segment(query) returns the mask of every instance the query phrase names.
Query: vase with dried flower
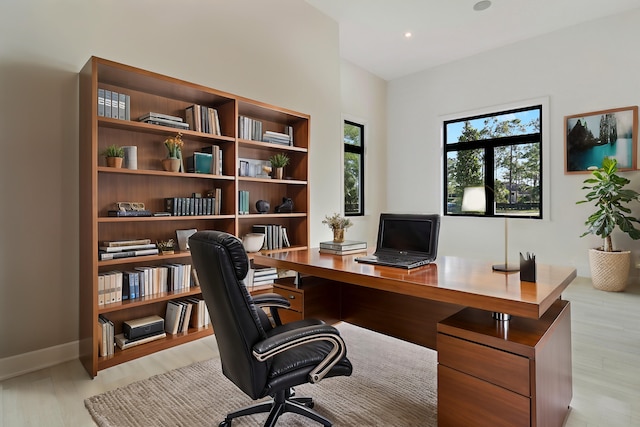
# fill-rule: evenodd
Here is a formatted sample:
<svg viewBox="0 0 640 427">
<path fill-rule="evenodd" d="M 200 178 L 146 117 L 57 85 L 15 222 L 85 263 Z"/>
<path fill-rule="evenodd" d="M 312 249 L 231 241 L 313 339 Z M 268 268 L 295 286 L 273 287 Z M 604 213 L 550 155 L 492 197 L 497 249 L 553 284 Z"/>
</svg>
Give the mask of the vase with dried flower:
<svg viewBox="0 0 640 427">
<path fill-rule="evenodd" d="M 179 172 L 180 170 L 182 158 L 182 148 L 184 144 L 182 139 L 182 135 L 179 131 L 176 136 L 166 138 L 164 143 L 168 151 L 168 157 L 162 160 L 163 169 L 167 171 L 175 172 Z"/>
<path fill-rule="evenodd" d="M 322 223 L 327 225 L 333 232 L 333 242 L 343 242 L 345 230 L 354 225 L 350 219 L 343 216 L 338 213 L 335 213 L 331 216 L 326 216 Z"/>
<path fill-rule="evenodd" d="M 173 239 L 168 239 L 170 240 L 156 242 L 156 245 L 158 249 L 161 253 L 166 255 L 173 254 L 175 250 L 174 246 L 175 244 Z"/>
</svg>

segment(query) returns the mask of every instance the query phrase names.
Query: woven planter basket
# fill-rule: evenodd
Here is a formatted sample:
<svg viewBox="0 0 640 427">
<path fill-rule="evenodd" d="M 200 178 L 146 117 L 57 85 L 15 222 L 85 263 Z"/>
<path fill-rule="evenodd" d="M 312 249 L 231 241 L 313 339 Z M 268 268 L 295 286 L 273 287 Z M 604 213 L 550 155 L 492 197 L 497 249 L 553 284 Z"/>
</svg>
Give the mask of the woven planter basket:
<svg viewBox="0 0 640 427">
<path fill-rule="evenodd" d="M 618 292 L 623 291 L 626 287 L 629 274 L 631 258 L 631 251 L 606 252 L 595 249 L 589 249 L 589 256 L 590 268 L 592 279 L 593 287 L 600 290 Z"/>
</svg>

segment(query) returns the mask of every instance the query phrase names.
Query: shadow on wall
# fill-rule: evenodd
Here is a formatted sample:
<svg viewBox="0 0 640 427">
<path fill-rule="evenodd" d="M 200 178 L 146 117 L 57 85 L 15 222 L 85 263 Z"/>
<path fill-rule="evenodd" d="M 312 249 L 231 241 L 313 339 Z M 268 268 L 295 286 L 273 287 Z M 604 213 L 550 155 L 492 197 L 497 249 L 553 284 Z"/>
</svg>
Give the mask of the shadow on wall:
<svg viewBox="0 0 640 427">
<path fill-rule="evenodd" d="M 0 359 L 77 340 L 78 336 L 78 114 L 78 70 L 63 70 L 36 63 L 3 61 L 0 65 L 0 128 L 3 132 L 2 139 L 4 160 L 0 175 L 0 197 L 5 201 L 0 212 L 0 231 L 0 323 Z M 13 328 L 16 318 L 22 319 L 22 328 Z"/>
</svg>

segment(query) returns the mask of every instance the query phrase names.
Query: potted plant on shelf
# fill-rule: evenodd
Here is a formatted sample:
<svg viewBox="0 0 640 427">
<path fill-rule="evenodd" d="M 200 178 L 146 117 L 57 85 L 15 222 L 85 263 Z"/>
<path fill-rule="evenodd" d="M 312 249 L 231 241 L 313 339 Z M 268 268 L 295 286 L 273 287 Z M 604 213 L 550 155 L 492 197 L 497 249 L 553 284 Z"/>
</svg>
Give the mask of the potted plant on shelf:
<svg viewBox="0 0 640 427">
<path fill-rule="evenodd" d="M 354 225 L 350 219 L 343 216 L 338 213 L 335 213 L 331 216 L 326 215 L 324 220 L 322 222 L 323 224 L 327 224 L 329 228 L 333 231 L 333 242 L 344 242 L 344 234 L 345 230 Z"/>
<path fill-rule="evenodd" d="M 278 153 L 270 157 L 269 160 L 272 166 L 275 170 L 275 179 L 283 179 L 283 168 L 290 163 L 290 158 L 286 154 L 282 153 Z"/>
<path fill-rule="evenodd" d="M 175 244 L 173 239 L 169 239 L 169 240 L 157 242 L 156 245 L 158 249 L 161 253 L 166 255 L 170 254 L 174 254 L 175 249 L 174 246 Z"/>
<path fill-rule="evenodd" d="M 107 147 L 102 151 L 101 155 L 103 155 L 106 159 L 107 166 L 112 167 L 119 168 L 123 167 L 122 166 L 124 155 L 124 149 L 114 144 Z"/>
<path fill-rule="evenodd" d="M 176 136 L 166 138 L 164 143 L 168 151 L 168 157 L 162 160 L 162 163 L 164 170 L 174 172 L 180 171 L 181 164 L 182 158 L 182 148 L 184 144 L 182 139 L 182 135 L 179 131 Z"/>
<path fill-rule="evenodd" d="M 594 202 L 597 210 L 589 216 L 585 223 L 587 229 L 580 237 L 590 234 L 596 235 L 604 239 L 604 246 L 589 250 L 589 260 L 593 286 L 598 289 L 609 291 L 622 291 L 626 287 L 631 261 L 631 251 L 614 250 L 612 242 L 612 234 L 616 228 L 635 240 L 640 239 L 640 232 L 633 223 L 640 223 L 638 219 L 631 215 L 631 210 L 626 205 L 634 201 L 640 201 L 640 194 L 633 190 L 625 188 L 631 181 L 617 175 L 617 160 L 605 157 L 600 168 L 591 168 L 592 176 L 584 181 L 583 189 L 588 190 L 584 200 L 579 200 L 577 204 Z"/>
</svg>

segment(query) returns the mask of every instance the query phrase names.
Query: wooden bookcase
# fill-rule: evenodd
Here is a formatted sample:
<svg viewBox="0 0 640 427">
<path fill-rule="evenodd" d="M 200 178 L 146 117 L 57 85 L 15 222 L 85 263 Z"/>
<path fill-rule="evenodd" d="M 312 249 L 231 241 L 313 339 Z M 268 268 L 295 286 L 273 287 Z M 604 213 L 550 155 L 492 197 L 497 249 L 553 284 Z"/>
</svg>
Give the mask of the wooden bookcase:
<svg viewBox="0 0 640 427">
<path fill-rule="evenodd" d="M 177 229 L 215 229 L 241 236 L 252 231 L 253 224 L 276 224 L 286 227 L 292 249 L 306 249 L 309 243 L 309 193 L 308 178 L 309 116 L 195 84 L 92 56 L 80 72 L 79 153 L 80 220 L 79 315 L 80 359 L 92 378 L 101 370 L 151 353 L 209 335 L 213 332 L 211 328 L 194 329 L 122 351 L 116 348 L 113 356 L 100 357 L 98 351 L 99 330 L 98 316 L 102 314 L 114 323 L 116 334 L 122 332 L 122 323 L 127 320 L 152 315 L 164 316 L 168 300 L 200 295 L 197 286 L 184 291 L 160 294 L 104 305 L 98 305 L 98 275 L 103 272 L 174 263 L 191 264 L 189 252 L 99 261 L 98 248 L 102 241 L 147 238 L 154 242 L 176 237 Z M 217 109 L 220 121 L 221 135 L 183 130 L 183 158 L 213 145 L 219 145 L 223 153 L 222 175 L 165 172 L 160 163 L 167 153 L 163 141 L 179 132 L 175 128 L 139 122 L 138 118 L 150 112 L 160 113 L 185 118 L 185 108 L 195 103 Z M 128 217 L 108 217 L 116 202 L 143 202 L 148 210 L 159 213 L 165 210 L 165 197 L 189 197 L 194 193 L 204 194 L 218 187 L 222 195 L 220 215 Z M 246 158 L 264 161 L 276 153 L 286 153 L 291 159 L 283 180 L 238 176 L 238 158 Z M 245 116 L 261 122 L 264 131 L 284 132 L 286 125 L 293 128 L 293 146 L 243 139 L 239 139 L 239 116 Z M 98 115 L 98 88 L 125 94 L 130 98 L 130 121 Z M 137 147 L 137 170 L 108 168 L 100 151 L 112 144 Z M 250 213 L 239 215 L 238 210 L 238 192 L 248 189 L 250 197 Z M 292 213 L 272 213 L 283 197 L 291 197 L 295 206 Z M 272 207 L 268 214 L 259 214 L 255 209 L 255 202 L 260 199 L 268 201 Z"/>
</svg>

